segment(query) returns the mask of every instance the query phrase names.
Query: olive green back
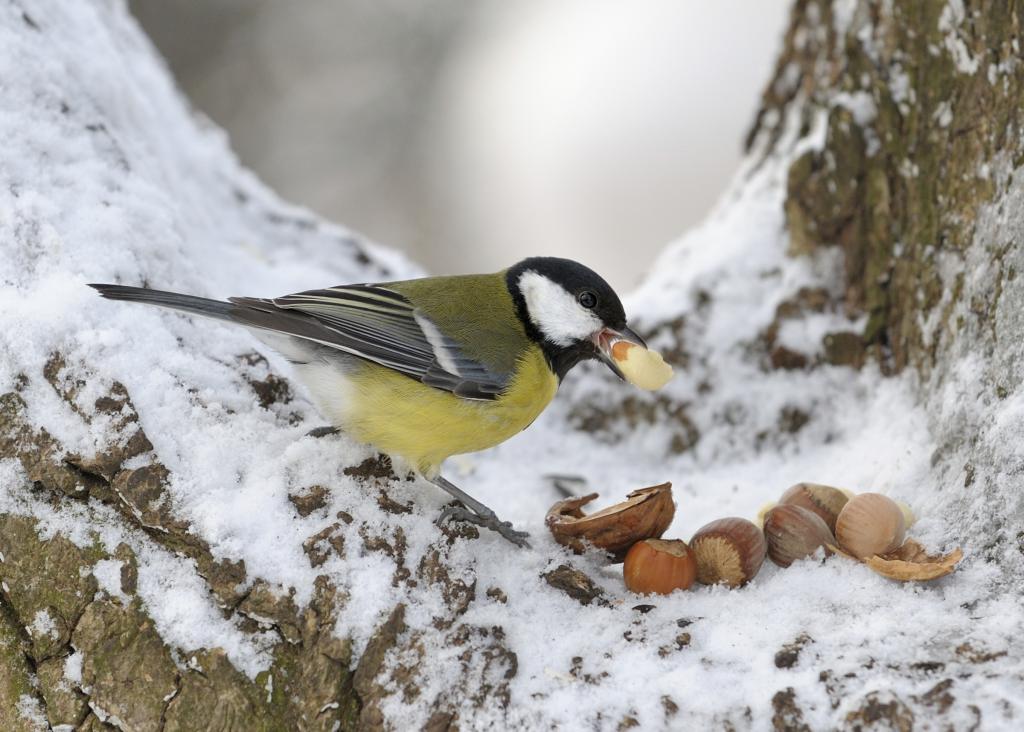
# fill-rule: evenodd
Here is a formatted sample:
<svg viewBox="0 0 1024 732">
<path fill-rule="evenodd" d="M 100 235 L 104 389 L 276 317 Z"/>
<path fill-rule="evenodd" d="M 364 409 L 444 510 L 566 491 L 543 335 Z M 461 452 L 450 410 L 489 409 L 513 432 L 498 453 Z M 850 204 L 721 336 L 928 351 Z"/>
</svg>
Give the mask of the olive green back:
<svg viewBox="0 0 1024 732">
<path fill-rule="evenodd" d="M 491 274 L 449 276 L 385 283 L 381 283 L 408 298 L 413 305 L 429 318 L 448 336 L 459 343 L 465 353 L 496 372 L 512 373 L 517 361 L 531 344 L 524 328 L 516 313 L 514 302 L 505 282 L 505 271 Z"/>
</svg>

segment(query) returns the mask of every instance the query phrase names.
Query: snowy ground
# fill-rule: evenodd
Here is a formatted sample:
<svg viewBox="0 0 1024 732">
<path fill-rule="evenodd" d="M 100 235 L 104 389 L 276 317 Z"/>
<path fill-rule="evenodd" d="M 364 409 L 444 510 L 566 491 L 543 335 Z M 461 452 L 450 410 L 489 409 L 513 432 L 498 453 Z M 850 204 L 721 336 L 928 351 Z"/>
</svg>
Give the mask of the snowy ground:
<svg viewBox="0 0 1024 732">
<path fill-rule="evenodd" d="M 488 453 L 450 461 L 449 477 L 534 536 L 533 549 L 519 552 L 492 534 L 453 544 L 446 562 L 453 572 L 477 584 L 462 623 L 504 628 L 504 643 L 517 657 L 509 704 L 461 702 L 463 725 L 614 729 L 631 718 L 643 726 L 766 728 L 795 710 L 812 729 L 852 725 L 883 709 L 908 710 L 919 725 L 1018 729 L 1024 710 L 1022 581 L 1005 570 L 1013 562 L 985 561 L 984 508 L 965 496 L 954 456 L 937 453 L 945 419 L 970 392 L 971 379 L 951 380 L 950 394 L 925 406 L 914 377 L 884 378 L 874 366 L 769 370 L 759 340 L 782 302 L 802 287 L 823 287 L 838 296 L 837 259 L 788 259 L 782 209 L 788 159 L 819 139 L 785 141 L 763 165 L 743 171 L 707 222 L 667 249 L 644 286 L 628 297 L 627 309 L 662 349 L 687 356 L 654 413 L 681 403 L 700 436 L 692 450 L 669 450 L 678 422 L 664 418 L 629 426 L 620 414 L 659 398 L 637 394 L 594 366 L 571 373 L 552 408 L 524 433 Z M 336 633 L 353 638 L 357 655 L 397 602 L 406 602 L 408 633 L 423 632 L 429 667 L 413 700 L 395 694 L 384 706 L 395 724 L 418 726 L 430 715 L 430 704 L 464 673 L 458 654 L 431 625 L 446 603 L 437 587 L 393 582 L 396 560 L 379 551 L 333 556 L 313 570 L 301 544 L 346 510 L 355 520 L 343 528 L 347 546 L 360 546 L 360 528 L 391 535 L 400 526 L 415 559 L 440 535 L 432 522 L 446 498 L 428 485 L 401 481 L 387 489 L 394 502 L 414 504 L 412 513 L 384 513 L 371 490 L 341 472 L 373 454 L 341 437 L 304 437 L 322 421 L 297 383 L 293 401 L 263 409 L 240 377 L 239 355 L 265 353 L 271 371 L 291 378 L 286 364 L 242 329 L 99 299 L 84 283 L 118 281 L 213 296 L 280 294 L 322 285 L 417 275 L 414 264 L 282 203 L 238 167 L 219 131 L 199 128 L 119 3 L 47 3 L 0 9 L 0 78 L 17 79 L 3 88 L 0 225 L 0 393 L 13 389 L 23 374 L 32 420 L 74 452 L 87 455 L 109 440 L 107 422 L 84 422 L 40 375 L 52 352 L 62 352 L 72 375 L 91 374 L 79 400 L 85 409 L 115 378 L 126 386 L 159 460 L 170 469 L 173 508 L 220 558 L 244 559 L 249 578 L 264 578 L 306 603 L 323 573 L 351 594 Z M 840 558 L 779 569 L 770 564 L 744 589 L 701 588 L 653 600 L 631 595 L 598 557 L 575 558 L 549 540 L 542 521 L 557 496 L 545 474 L 578 474 L 609 503 L 636 487 L 672 480 L 679 510 L 666 536 L 687 538 L 706 521 L 726 515 L 753 516 L 760 505 L 801 479 L 887 493 L 912 505 L 921 518 L 911 533 L 934 549 L 963 545 L 968 558 L 953 576 L 925 585 L 897 585 Z M 86 544 L 95 530 L 110 550 L 124 540 L 140 555 L 139 594 L 165 640 L 184 651 L 217 645 L 250 677 L 268 665 L 272 633 L 247 633 L 220 614 L 193 563 L 160 549 L 101 504 L 46 503 L 33 493 L 16 461 L 0 462 L 0 511 L 38 515 L 46 532 L 63 532 Z M 860 328 L 829 309 L 786 320 L 778 342 L 814 358 L 823 333 Z M 604 589 L 608 604 L 583 605 L 547 585 L 540 575 L 565 562 L 585 571 Z M 317 483 L 330 488 L 327 506 L 301 519 L 287 497 Z M 1014 434 L 1020 392 L 1013 391 L 982 440 Z M 780 665 L 776 653 L 805 635 L 795 662 Z M 583 415 L 603 413 L 594 434 L 575 429 Z M 96 569 L 101 586 L 116 594 L 110 565 Z M 803 414 L 799 428 L 779 426 L 782 414 Z M 507 604 L 484 592 L 500 587 Z"/>
</svg>

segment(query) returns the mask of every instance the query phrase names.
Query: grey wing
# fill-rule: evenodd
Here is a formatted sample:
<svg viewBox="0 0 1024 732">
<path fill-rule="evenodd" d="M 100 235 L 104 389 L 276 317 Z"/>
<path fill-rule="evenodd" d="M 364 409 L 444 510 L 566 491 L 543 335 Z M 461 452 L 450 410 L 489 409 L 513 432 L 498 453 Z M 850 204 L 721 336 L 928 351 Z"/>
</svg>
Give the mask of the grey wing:
<svg viewBox="0 0 1024 732">
<path fill-rule="evenodd" d="M 495 372 L 465 354 L 456 342 L 442 333 L 432 321 L 420 312 L 402 295 L 386 288 L 372 285 L 351 285 L 304 292 L 273 299 L 229 298 L 236 307 L 231 312 L 231 320 L 250 326 L 284 334 L 320 344 L 390 368 L 432 387 L 447 391 L 465 399 L 494 400 L 503 392 L 510 382 L 511 374 Z"/>
</svg>

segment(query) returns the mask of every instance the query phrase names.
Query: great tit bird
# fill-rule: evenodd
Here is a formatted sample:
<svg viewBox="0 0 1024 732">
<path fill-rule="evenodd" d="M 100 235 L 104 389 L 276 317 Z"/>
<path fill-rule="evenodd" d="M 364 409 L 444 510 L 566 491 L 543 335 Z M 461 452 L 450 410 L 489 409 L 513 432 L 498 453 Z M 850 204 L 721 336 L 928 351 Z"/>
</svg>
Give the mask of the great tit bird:
<svg viewBox="0 0 1024 732">
<path fill-rule="evenodd" d="M 482 450 L 497 445 L 529 426 L 551 401 L 563 376 L 581 360 L 597 358 L 623 378 L 610 349 L 619 340 L 645 346 L 643 340 L 628 327 L 620 299 L 604 279 L 584 265 L 562 258 L 534 257 L 494 274 L 432 277 L 403 281 L 335 286 L 271 299 L 234 297 L 221 301 L 163 291 L 109 284 L 91 284 L 104 298 L 156 305 L 243 325 L 291 362 L 323 412 L 336 427 L 386 453 L 404 458 L 425 478 L 464 504 L 448 506 L 438 520 L 461 519 L 495 531 L 516 545 L 525 545 L 527 536 L 440 475 L 443 461 L 452 455 Z"/>
</svg>

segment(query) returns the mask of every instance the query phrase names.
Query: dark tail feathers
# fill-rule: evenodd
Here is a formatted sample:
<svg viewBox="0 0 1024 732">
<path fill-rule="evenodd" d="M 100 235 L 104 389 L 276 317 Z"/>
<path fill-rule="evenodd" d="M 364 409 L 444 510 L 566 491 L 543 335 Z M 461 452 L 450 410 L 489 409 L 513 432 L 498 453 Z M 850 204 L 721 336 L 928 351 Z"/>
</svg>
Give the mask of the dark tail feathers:
<svg viewBox="0 0 1024 732">
<path fill-rule="evenodd" d="M 233 321 L 232 312 L 238 309 L 232 303 L 170 292 L 134 287 L 110 284 L 89 284 L 89 286 L 97 290 L 101 296 L 107 299 L 150 304 L 223 320 Z"/>
</svg>

